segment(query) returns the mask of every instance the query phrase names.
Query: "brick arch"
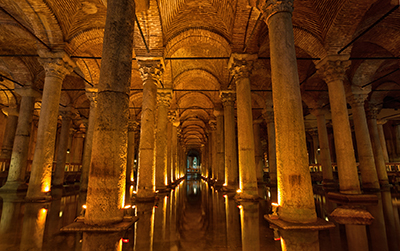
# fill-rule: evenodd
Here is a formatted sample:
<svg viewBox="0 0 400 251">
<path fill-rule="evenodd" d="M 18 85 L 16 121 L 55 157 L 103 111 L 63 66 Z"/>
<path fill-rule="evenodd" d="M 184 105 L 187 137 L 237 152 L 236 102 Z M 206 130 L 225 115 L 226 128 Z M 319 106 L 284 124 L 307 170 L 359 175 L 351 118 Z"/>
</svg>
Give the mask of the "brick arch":
<svg viewBox="0 0 400 251">
<path fill-rule="evenodd" d="M 166 44 L 164 54 L 166 57 L 170 57 L 175 56 L 176 52 L 181 48 L 194 47 L 201 45 L 206 45 L 209 49 L 212 48 L 218 53 L 212 56 L 230 56 L 231 52 L 230 44 L 225 38 L 218 34 L 214 32 L 208 30 L 202 29 L 188 29 L 178 34 L 169 40 Z M 189 56 L 203 56 L 207 54 L 200 54 L 198 55 L 186 55 Z"/>
<path fill-rule="evenodd" d="M 390 91 L 374 91 L 377 90 L 385 90 L 396 89 L 400 89 L 400 85 L 398 83 L 390 81 L 391 82 L 385 82 L 381 84 L 376 88 L 372 91 L 369 97 L 370 102 L 375 104 L 379 104 L 383 103 L 384 98 L 390 94 L 392 92 Z"/>
<path fill-rule="evenodd" d="M 54 49 L 58 47 L 59 49 L 63 48 L 64 44 L 64 37 L 60 26 L 53 12 L 45 2 L 41 0 L 14 0 L 12 6 L 15 9 L 19 9 L 18 11 L 25 14 L 24 18 L 23 18 L 27 25 L 29 24 L 29 29 L 33 30 L 34 34 L 40 39 L 48 45 Z"/>
<path fill-rule="evenodd" d="M 181 85 L 188 84 L 188 86 L 183 88 L 186 89 L 191 89 L 190 82 L 191 84 L 190 79 L 193 78 L 201 78 L 205 82 L 210 84 L 212 86 L 206 86 L 203 88 L 208 89 L 212 89 L 219 90 L 220 88 L 220 84 L 218 78 L 212 73 L 207 70 L 203 69 L 190 69 L 182 72 L 174 78 L 173 83 L 173 88 L 176 89 L 182 88 Z M 199 89 L 198 87 L 194 87 L 195 89 Z"/>
</svg>

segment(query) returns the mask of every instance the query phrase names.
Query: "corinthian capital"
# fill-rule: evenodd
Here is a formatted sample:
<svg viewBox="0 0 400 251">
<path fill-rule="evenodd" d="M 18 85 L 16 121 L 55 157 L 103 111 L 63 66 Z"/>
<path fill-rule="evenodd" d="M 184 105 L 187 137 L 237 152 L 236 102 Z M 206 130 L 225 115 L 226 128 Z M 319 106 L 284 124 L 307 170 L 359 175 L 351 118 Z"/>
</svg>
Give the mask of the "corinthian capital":
<svg viewBox="0 0 400 251">
<path fill-rule="evenodd" d="M 131 120 L 129 120 L 128 123 L 128 131 L 132 131 L 137 132 L 139 130 L 140 126 L 139 122 Z"/>
<path fill-rule="evenodd" d="M 69 57 L 65 52 L 55 52 L 57 53 L 43 52 L 44 51 L 40 52 L 39 53 L 41 57 L 38 60 L 40 64 L 44 67 L 46 73 L 46 77 L 56 77 L 62 79 L 68 74 L 71 73 L 76 65 Z"/>
<path fill-rule="evenodd" d="M 282 12 L 287 12 L 292 13 L 293 11 L 293 0 L 280 0 L 282 1 L 276 0 L 267 0 L 266 3 L 262 9 L 264 18 L 268 24 L 268 22 L 270 17 L 277 13 Z"/>
<path fill-rule="evenodd" d="M 316 65 L 317 71 L 318 74 L 322 76 L 327 84 L 334 81 L 339 80 L 343 81 L 345 77 L 345 73 L 350 66 L 351 62 L 348 60 L 349 56 L 350 55 L 331 55 L 326 57 L 322 60 Z"/>
<path fill-rule="evenodd" d="M 169 106 L 172 99 L 172 90 L 170 89 L 158 89 L 157 92 L 157 101 L 158 105 Z"/>
<path fill-rule="evenodd" d="M 236 99 L 236 93 L 233 91 L 221 91 L 220 96 L 222 102 L 224 107 L 227 106 L 233 106 Z"/>
<path fill-rule="evenodd" d="M 161 59 L 156 59 L 142 60 L 140 59 L 137 61 L 139 66 L 139 71 L 141 75 L 141 77 L 144 83 L 149 80 L 153 80 L 160 89 L 161 85 L 161 77 L 164 70 L 164 68 Z"/>
<path fill-rule="evenodd" d="M 365 101 L 368 96 L 367 94 L 350 94 L 347 99 L 349 103 L 352 107 L 364 107 L 364 105 Z"/>
<path fill-rule="evenodd" d="M 245 78 L 249 78 L 253 67 L 254 61 L 258 58 L 256 54 L 241 54 L 233 53 L 230 59 L 228 64 L 228 68 L 232 76 L 236 79 Z"/>
</svg>

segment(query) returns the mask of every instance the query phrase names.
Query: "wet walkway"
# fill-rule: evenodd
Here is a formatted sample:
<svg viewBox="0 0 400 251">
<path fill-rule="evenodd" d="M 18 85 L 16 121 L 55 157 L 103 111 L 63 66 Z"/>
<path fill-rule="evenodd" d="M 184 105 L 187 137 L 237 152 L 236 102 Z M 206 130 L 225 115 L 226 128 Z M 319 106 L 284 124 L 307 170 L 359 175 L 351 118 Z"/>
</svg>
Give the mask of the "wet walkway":
<svg viewBox="0 0 400 251">
<path fill-rule="evenodd" d="M 263 216 L 271 211 L 270 201 L 276 199 L 276 191 L 267 188 L 259 190 L 265 199 L 257 203 L 244 203 L 238 204 L 231 195 L 227 195 L 208 186 L 206 182 L 199 180 L 182 181 L 174 190 L 166 194 L 159 194 L 156 203 L 134 203 L 132 208 L 126 210 L 126 215 L 137 215 L 139 220 L 133 227 L 124 233 L 108 234 L 67 233 L 59 232 L 60 228 L 73 222 L 77 215 L 84 213 L 82 206 L 82 196 L 76 193 L 77 189 L 72 189 L 68 192 L 53 190 L 53 198 L 59 198 L 47 203 L 25 203 L 23 199 L 13 196 L 0 196 L 0 251 L 27 250 L 73 250 L 77 251 L 86 250 L 173 251 L 235 251 L 282 250 L 279 231 L 271 227 Z M 400 238 L 400 225 L 398 216 L 399 194 L 394 187 L 391 192 L 379 193 L 380 204 L 364 206 L 377 217 L 372 225 L 367 227 L 368 239 L 370 250 L 383 250 L 385 236 L 381 233 L 386 231 L 388 250 L 393 250 Z M 344 225 L 338 225 L 333 229 L 320 231 L 318 237 L 320 250 L 335 251 L 348 250 L 348 244 Z M 321 191 L 315 188 L 315 199 L 318 216 L 329 221 L 329 214 L 337 205 L 327 200 Z M 379 215 L 385 216 L 380 220 Z"/>
</svg>

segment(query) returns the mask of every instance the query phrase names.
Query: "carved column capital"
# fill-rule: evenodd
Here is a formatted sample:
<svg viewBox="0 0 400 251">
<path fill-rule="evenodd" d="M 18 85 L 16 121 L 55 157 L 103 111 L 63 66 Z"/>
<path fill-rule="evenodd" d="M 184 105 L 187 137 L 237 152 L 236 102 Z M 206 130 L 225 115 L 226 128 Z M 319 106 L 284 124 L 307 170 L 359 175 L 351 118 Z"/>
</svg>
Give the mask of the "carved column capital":
<svg viewBox="0 0 400 251">
<path fill-rule="evenodd" d="M 287 12 L 291 14 L 293 11 L 293 0 L 280 0 L 282 1 L 276 0 L 267 0 L 263 8 L 262 9 L 264 20 L 268 23 L 271 16 L 280 12 Z"/>
<path fill-rule="evenodd" d="M 149 80 L 153 80 L 156 84 L 158 88 L 162 87 L 161 81 L 161 77 L 163 73 L 164 69 L 161 59 L 157 59 L 143 60 L 140 59 L 137 61 L 139 66 L 139 71 L 144 84 Z"/>
<path fill-rule="evenodd" d="M 172 90 L 170 89 L 158 89 L 157 92 L 157 103 L 160 107 L 162 105 L 168 107 L 169 107 L 170 103 L 172 99 Z"/>
<path fill-rule="evenodd" d="M 366 113 L 368 119 L 377 119 L 377 115 L 378 115 L 382 108 L 382 105 L 370 103 L 366 103 L 365 105 Z"/>
<path fill-rule="evenodd" d="M 39 51 L 40 58 L 38 58 L 39 63 L 44 67 L 46 73 L 46 77 L 56 77 L 60 79 L 64 79 L 64 78 L 67 74 L 71 73 L 76 65 L 69 57 L 66 53 L 62 51 L 62 52 L 51 53 L 49 52 Z"/>
<path fill-rule="evenodd" d="M 73 117 L 73 108 L 69 106 L 65 107 L 61 107 L 59 110 L 60 115 L 61 115 L 63 120 L 66 119 L 72 119 Z"/>
<path fill-rule="evenodd" d="M 236 93 L 233 91 L 221 91 L 220 93 L 220 97 L 223 105 L 224 107 L 227 106 L 233 106 L 235 102 L 236 98 Z"/>
<path fill-rule="evenodd" d="M 139 122 L 131 120 L 129 120 L 128 125 L 128 131 L 133 132 L 131 131 L 136 132 L 139 130 L 140 126 Z"/>
<path fill-rule="evenodd" d="M 351 107 L 364 107 L 364 105 L 365 101 L 368 96 L 367 94 L 350 94 L 347 99 Z"/>
<path fill-rule="evenodd" d="M 323 115 L 326 115 L 329 111 L 328 109 L 324 108 L 311 108 L 313 109 L 309 109 L 311 114 L 315 116 L 316 117 Z"/>
<path fill-rule="evenodd" d="M 345 78 L 345 73 L 350 66 L 351 62 L 348 60 L 349 56 L 350 55 L 331 55 L 326 57 L 322 60 L 316 65 L 317 71 L 318 74 L 322 76 L 326 83 L 328 84 L 334 81 L 339 80 L 343 81 Z"/>
<path fill-rule="evenodd" d="M 242 78 L 248 78 L 250 77 L 254 62 L 258 57 L 256 54 L 241 54 L 233 53 L 228 63 L 228 68 L 231 74 L 236 80 Z"/>
<path fill-rule="evenodd" d="M 274 112 L 272 111 L 264 111 L 262 115 L 266 122 L 269 123 L 273 123 L 274 121 Z"/>
<path fill-rule="evenodd" d="M 217 124 L 216 120 L 210 120 L 209 122 L 210 130 L 213 131 L 217 130 Z"/>
<path fill-rule="evenodd" d="M 253 124 L 260 124 L 264 121 L 261 119 L 255 119 L 257 120 L 253 120 Z"/>
<path fill-rule="evenodd" d="M 17 87 L 14 89 L 16 93 L 20 95 L 22 97 L 32 97 L 36 99 L 40 99 L 41 97 L 41 93 L 30 86 L 24 86 L 26 87 L 17 88 Z"/>
</svg>

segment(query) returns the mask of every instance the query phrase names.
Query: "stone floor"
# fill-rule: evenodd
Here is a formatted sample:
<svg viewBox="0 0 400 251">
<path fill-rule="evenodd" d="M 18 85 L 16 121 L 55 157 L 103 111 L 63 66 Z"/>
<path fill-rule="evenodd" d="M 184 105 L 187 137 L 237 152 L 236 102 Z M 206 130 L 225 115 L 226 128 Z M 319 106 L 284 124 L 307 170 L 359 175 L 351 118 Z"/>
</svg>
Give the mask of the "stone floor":
<svg viewBox="0 0 400 251">
<path fill-rule="evenodd" d="M 237 204 L 232 195 L 216 191 L 205 182 L 200 180 L 188 180 L 180 183 L 175 189 L 168 193 L 158 195 L 158 200 L 154 203 L 135 203 L 132 208 L 126 210 L 126 215 L 138 216 L 139 220 L 128 231 L 121 233 L 79 233 L 60 232 L 61 228 L 73 222 L 77 215 L 84 214 L 79 196 L 74 189 L 63 191 L 61 198 L 45 203 L 25 203 L 21 198 L 4 196 L 0 198 L 0 251 L 24 250 L 126 250 L 145 251 L 149 250 L 158 251 L 170 250 L 183 251 L 211 250 L 215 251 L 242 250 L 281 250 L 281 243 L 279 231 L 271 227 L 264 218 L 264 214 L 271 213 L 270 201 L 274 199 L 277 193 L 269 188 L 261 189 L 264 199 L 258 203 L 245 203 Z M 345 229 L 342 224 L 333 229 L 320 231 L 318 236 L 320 250 L 348 250 Z M 332 209 L 332 204 L 326 199 L 321 190 L 315 187 L 315 199 L 318 216 L 323 219 L 328 220 L 329 213 Z M 399 238 L 399 224 L 397 207 L 399 194 L 394 186 L 392 190 L 392 200 L 396 214 L 394 226 L 398 229 L 388 235 Z M 382 240 L 373 237 L 371 227 L 367 227 L 370 250 L 381 250 L 376 248 L 382 245 Z"/>
</svg>

